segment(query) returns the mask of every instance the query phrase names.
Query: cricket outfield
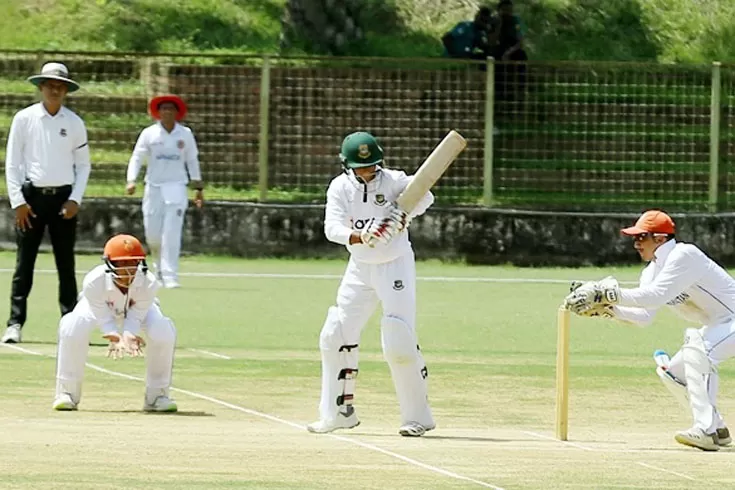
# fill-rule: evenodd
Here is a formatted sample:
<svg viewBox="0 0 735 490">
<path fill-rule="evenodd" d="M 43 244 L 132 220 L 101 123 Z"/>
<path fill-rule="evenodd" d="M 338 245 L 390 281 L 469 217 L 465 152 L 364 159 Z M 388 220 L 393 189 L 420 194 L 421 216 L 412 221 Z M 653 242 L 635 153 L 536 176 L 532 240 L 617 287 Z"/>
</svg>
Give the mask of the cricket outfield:
<svg viewBox="0 0 735 490">
<path fill-rule="evenodd" d="M 435 262 L 418 262 L 418 322 L 421 347 L 429 369 L 430 399 L 438 427 L 421 438 L 400 438 L 398 408 L 387 366 L 382 359 L 377 313 L 364 330 L 355 402 L 362 424 L 357 428 L 328 435 L 309 434 L 303 426 L 317 418 L 320 379 L 319 332 L 345 264 L 341 261 L 247 260 L 201 256 L 182 259 L 182 289 L 161 291 L 162 308 L 178 328 L 178 346 L 174 370 L 174 394 L 181 412 L 173 415 L 142 414 L 144 361 L 140 359 L 108 360 L 100 336 L 91 348 L 80 411 L 67 413 L 52 412 L 58 315 L 55 274 L 51 255 L 40 255 L 22 345 L 0 348 L 0 466 L 0 489 L 55 488 L 99 489 L 118 488 L 388 489 L 502 488 L 507 489 L 691 489 L 705 482 L 712 488 L 735 487 L 733 449 L 708 454 L 676 444 L 672 435 L 692 422 L 659 382 L 651 355 L 658 347 L 674 354 L 682 341 L 685 322 L 662 310 L 651 327 L 642 329 L 605 320 L 571 319 L 569 442 L 554 440 L 556 312 L 571 279 L 598 279 L 611 272 L 622 281 L 635 281 L 641 267 L 598 269 L 554 269 L 468 266 Z M 721 366 L 720 408 L 726 419 L 735 417 L 735 364 Z M 14 254 L 0 253 L 0 298 L 8 298 Z M 80 256 L 77 269 L 84 272 L 100 262 L 96 256 Z"/>
</svg>

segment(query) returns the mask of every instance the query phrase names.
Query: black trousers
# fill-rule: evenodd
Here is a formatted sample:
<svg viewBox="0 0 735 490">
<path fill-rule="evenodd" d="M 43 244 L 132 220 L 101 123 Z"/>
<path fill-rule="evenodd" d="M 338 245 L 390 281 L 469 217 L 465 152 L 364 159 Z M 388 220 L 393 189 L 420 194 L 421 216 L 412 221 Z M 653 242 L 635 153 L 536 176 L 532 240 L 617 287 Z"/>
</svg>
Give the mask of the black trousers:
<svg viewBox="0 0 735 490">
<path fill-rule="evenodd" d="M 60 214 L 63 205 L 68 199 L 72 190 L 70 186 L 54 188 L 35 188 L 29 183 L 23 186 L 24 197 L 36 216 L 31 218 L 31 228 L 22 231 L 16 226 L 17 253 L 15 271 L 12 279 L 10 316 L 7 325 L 24 324 L 27 318 L 27 299 L 32 289 L 34 269 L 39 248 L 46 228 L 48 228 L 59 280 L 58 294 L 61 316 L 73 310 L 77 300 L 77 286 L 75 274 L 75 250 L 77 218 L 64 219 Z"/>
<path fill-rule="evenodd" d="M 509 61 L 522 63 L 497 63 L 495 69 L 495 88 L 497 98 L 501 100 L 512 100 L 524 92 L 527 78 L 527 66 L 524 62 L 529 60 L 527 54 L 523 49 L 519 49 L 511 54 Z M 501 46 L 495 48 L 491 55 L 497 60 L 501 60 L 502 56 L 511 46 Z"/>
</svg>

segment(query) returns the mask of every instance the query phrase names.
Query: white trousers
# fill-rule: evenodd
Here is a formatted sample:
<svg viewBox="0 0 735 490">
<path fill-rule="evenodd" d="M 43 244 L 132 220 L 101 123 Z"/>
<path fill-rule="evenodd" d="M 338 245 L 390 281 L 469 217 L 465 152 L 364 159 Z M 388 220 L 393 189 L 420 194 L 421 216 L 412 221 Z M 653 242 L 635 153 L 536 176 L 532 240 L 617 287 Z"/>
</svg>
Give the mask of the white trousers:
<svg viewBox="0 0 735 490">
<path fill-rule="evenodd" d="M 719 375 L 716 367 L 722 362 L 735 356 L 735 321 L 712 326 L 705 326 L 699 329 L 704 340 L 705 350 L 710 361 L 712 369 L 708 379 L 707 390 L 711 406 L 715 408 L 715 415 L 712 428 L 701 427 L 706 432 L 712 432 L 713 430 L 726 427 L 726 423 L 717 409 L 717 398 L 719 387 Z M 677 379 L 685 383 L 686 377 L 683 351 L 679 350 L 672 358 L 668 369 Z"/>
<path fill-rule="evenodd" d="M 69 393 L 75 403 L 79 403 L 86 361 L 88 355 L 90 335 L 94 329 L 99 327 L 90 310 L 86 299 L 82 299 L 71 312 L 63 316 L 60 322 L 57 361 L 57 379 L 56 394 Z M 148 312 L 142 326 L 146 342 L 145 352 L 146 370 L 146 398 L 151 404 L 159 394 L 167 396 L 172 380 L 172 371 L 176 338 L 176 331 L 172 321 L 163 315 L 158 305 L 154 303 Z"/>
<path fill-rule="evenodd" d="M 146 241 L 151 250 L 154 261 L 154 265 L 163 280 L 177 281 L 178 277 L 179 259 L 181 248 L 184 218 L 188 204 L 187 188 L 185 184 L 179 183 L 156 185 L 146 184 L 142 204 Z"/>
<path fill-rule="evenodd" d="M 322 389 L 320 407 L 321 419 L 333 419 L 344 405 L 351 405 L 355 381 L 339 373 L 357 371 L 358 347 L 362 330 L 380 302 L 383 308 L 381 323 L 381 338 L 384 357 L 389 365 L 399 403 L 403 423 L 414 422 L 433 428 L 435 424 L 428 402 L 426 377 L 428 372 L 419 349 L 415 326 L 416 322 L 416 280 L 414 254 L 410 252 L 388 263 L 376 264 L 363 263 L 350 259 L 337 293 L 336 305 L 330 309 L 320 335 L 320 349 L 322 356 Z"/>
</svg>

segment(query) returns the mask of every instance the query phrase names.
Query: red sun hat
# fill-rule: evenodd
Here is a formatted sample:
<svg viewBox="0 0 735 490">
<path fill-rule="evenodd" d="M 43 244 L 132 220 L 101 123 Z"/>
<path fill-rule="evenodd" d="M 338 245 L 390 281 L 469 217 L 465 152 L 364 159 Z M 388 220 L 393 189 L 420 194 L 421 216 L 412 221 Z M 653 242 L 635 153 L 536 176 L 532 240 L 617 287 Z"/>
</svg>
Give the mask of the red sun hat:
<svg viewBox="0 0 735 490">
<path fill-rule="evenodd" d="M 163 95 L 152 98 L 149 104 L 149 112 L 153 118 L 160 121 L 160 115 L 159 106 L 164 103 L 174 103 L 178 109 L 178 112 L 176 118 L 177 121 L 184 119 L 187 113 L 187 105 L 181 98 L 175 95 Z"/>
<path fill-rule="evenodd" d="M 657 210 L 649 210 L 642 214 L 634 226 L 622 229 L 621 233 L 625 235 L 632 236 L 649 233 L 656 234 L 675 234 L 675 225 L 672 219 L 664 212 Z"/>
</svg>

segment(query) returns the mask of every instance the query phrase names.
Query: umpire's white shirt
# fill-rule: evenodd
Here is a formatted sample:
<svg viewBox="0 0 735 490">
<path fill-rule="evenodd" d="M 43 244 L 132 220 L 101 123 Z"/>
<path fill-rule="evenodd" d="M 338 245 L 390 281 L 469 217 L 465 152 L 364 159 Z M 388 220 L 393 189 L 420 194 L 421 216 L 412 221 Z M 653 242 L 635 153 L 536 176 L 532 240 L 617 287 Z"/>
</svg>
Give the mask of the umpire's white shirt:
<svg viewBox="0 0 735 490">
<path fill-rule="evenodd" d="M 75 313 L 81 313 L 92 317 L 99 325 L 104 334 L 113 333 L 117 331 L 118 324 L 122 324 L 123 329 L 137 335 L 140 333 L 142 323 L 155 301 L 160 284 L 153 273 L 149 271 L 138 273 L 125 294 L 114 284 L 112 274 L 108 272 L 107 265 L 99 265 L 86 275 L 83 281 L 83 287 L 80 296 L 81 300 L 75 308 Z"/>
<path fill-rule="evenodd" d="M 72 184 L 73 189 L 69 199 L 80 204 L 88 181 L 91 168 L 86 128 L 82 119 L 70 110 L 62 106 L 55 116 L 49 114 L 42 103 L 36 103 L 16 113 L 12 121 L 8 137 L 5 166 L 8 195 L 12 209 L 26 203 L 21 189 L 25 181 L 29 180 L 37 187 L 57 187 Z"/>
<path fill-rule="evenodd" d="M 190 179 L 196 181 L 201 179 L 197 145 L 190 128 L 177 123 L 170 134 L 159 122 L 144 129 L 141 133 L 137 141 L 127 169 L 127 182 L 135 182 L 145 160 L 147 160 L 147 169 L 145 179 L 146 184 L 157 186 L 176 183 L 186 185 Z"/>
<path fill-rule="evenodd" d="M 656 309 L 665 305 L 671 307 L 675 313 L 687 320 L 701 325 L 710 326 L 735 320 L 735 279 L 693 244 L 679 243 L 672 239 L 659 247 L 655 253 L 655 257 L 641 273 L 639 288 L 621 289 L 621 300 L 615 311 L 618 318 L 636 323 L 649 323 Z"/>
<path fill-rule="evenodd" d="M 412 251 L 407 231 L 400 233 L 387 244 L 377 243 L 374 248 L 363 244 L 349 245 L 349 238 L 353 231 L 364 231 L 373 221 L 379 220 L 389 215 L 389 202 L 394 202 L 412 179 L 402 171 L 382 169 L 370 183 L 366 186 L 358 182 L 353 175 L 342 174 L 332 180 L 327 192 L 327 201 L 325 213 L 325 234 L 328 240 L 345 245 L 355 260 L 368 263 L 382 263 L 389 262 Z M 434 202 L 434 196 L 429 192 L 422 199 L 410 215 L 413 217 L 423 214 Z"/>
</svg>

